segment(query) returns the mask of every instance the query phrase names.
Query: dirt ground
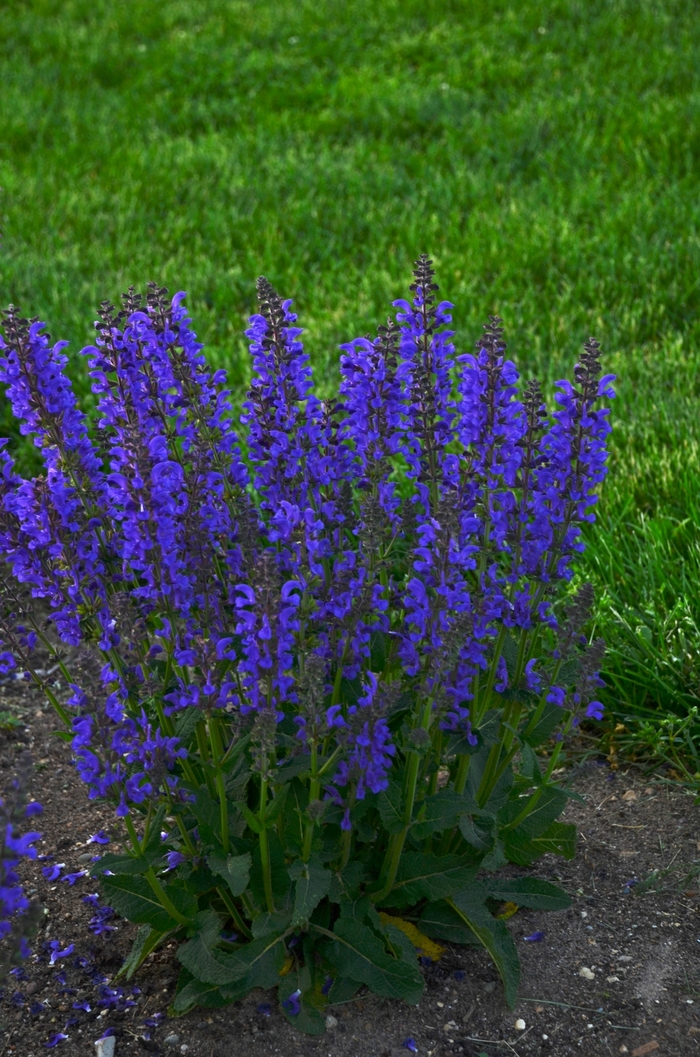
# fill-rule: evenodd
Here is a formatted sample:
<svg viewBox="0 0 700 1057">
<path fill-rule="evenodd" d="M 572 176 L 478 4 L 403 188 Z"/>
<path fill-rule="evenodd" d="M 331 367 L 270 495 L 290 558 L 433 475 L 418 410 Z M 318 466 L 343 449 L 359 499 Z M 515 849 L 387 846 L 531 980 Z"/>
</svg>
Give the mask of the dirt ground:
<svg viewBox="0 0 700 1057">
<path fill-rule="evenodd" d="M 116 1037 L 115 1057 L 150 1053 L 196 1057 L 297 1055 L 307 1057 L 397 1057 L 412 1051 L 431 1057 L 453 1054 L 466 1057 L 629 1053 L 673 1057 L 700 1052 L 700 809 L 687 792 L 624 767 L 613 773 L 602 759 L 571 767 L 562 777 L 585 801 L 571 801 L 565 817 L 579 826 L 578 854 L 572 863 L 548 856 L 536 866 L 537 875 L 558 882 L 573 898 L 573 907 L 557 914 L 519 910 L 509 921 L 522 961 L 523 982 L 516 1010 L 506 1008 L 499 979 L 486 953 L 474 948 L 450 947 L 439 962 L 425 969 L 426 991 L 417 1008 L 382 1000 L 368 993 L 329 1012 L 327 1034 L 313 1039 L 296 1033 L 277 1010 L 275 995 L 259 992 L 221 1011 L 195 1011 L 180 1020 L 166 1016 L 178 971 L 172 949 L 157 952 L 130 985 L 114 979 L 133 937 L 133 926 L 117 921 L 117 931 L 95 938 L 86 928 L 96 909 L 82 899 L 97 889 L 88 879 L 48 881 L 41 872 L 47 864 L 65 863 L 62 873 L 81 871 L 97 849 L 88 836 L 113 824 L 112 811 L 89 800 L 71 764 L 69 746 L 51 734 L 58 724 L 41 699 L 27 684 L 6 679 L 0 686 L 0 714 L 22 718 L 22 726 L 0 732 L 0 781 L 3 785 L 20 751 L 30 749 L 37 768 L 32 795 L 43 804 L 41 855 L 54 856 L 24 868 L 25 885 L 46 909 L 45 922 L 22 974 L 10 977 L 0 1007 L 0 1057 L 40 1057 L 58 1032 L 67 1035 L 54 1049 L 71 1057 L 95 1057 L 94 1042 L 110 1028 Z M 74 942 L 75 950 L 51 967 L 47 959 L 55 939 L 61 951 Z M 545 932 L 542 942 L 524 940 L 539 929 Z"/>
</svg>

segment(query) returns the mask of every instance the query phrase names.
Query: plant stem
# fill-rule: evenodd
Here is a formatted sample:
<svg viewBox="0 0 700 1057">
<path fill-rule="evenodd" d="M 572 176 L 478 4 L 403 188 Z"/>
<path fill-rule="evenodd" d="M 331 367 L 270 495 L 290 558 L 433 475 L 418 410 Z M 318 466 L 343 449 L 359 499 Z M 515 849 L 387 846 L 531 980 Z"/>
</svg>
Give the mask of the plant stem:
<svg viewBox="0 0 700 1057">
<path fill-rule="evenodd" d="M 318 755 L 316 738 L 311 743 L 311 778 L 309 790 L 309 805 L 318 800 L 320 791 L 320 782 L 318 778 Z M 302 855 L 302 861 L 308 862 L 311 852 L 313 835 L 315 826 L 313 819 L 308 819 L 305 828 Z"/>
<path fill-rule="evenodd" d="M 404 812 L 404 826 L 401 832 L 395 835 L 389 844 L 380 876 L 386 877 L 379 891 L 370 894 L 371 900 L 376 903 L 385 898 L 391 890 L 395 881 L 401 855 L 407 834 L 412 821 L 420 762 L 420 754 L 414 751 L 409 754 L 406 785 L 406 798 Z M 432 700 L 428 700 L 425 704 L 419 725 L 424 731 L 429 728 L 432 716 Z"/>
<path fill-rule="evenodd" d="M 222 754 L 222 749 L 218 725 L 218 718 L 210 714 L 208 722 L 213 764 L 216 769 L 216 784 L 219 797 L 220 811 L 220 822 L 222 846 L 226 855 L 229 851 L 228 809 L 224 776 L 221 770 L 220 762 Z"/>
<path fill-rule="evenodd" d="M 216 890 L 229 912 L 234 923 L 240 932 L 244 934 L 246 938 L 250 939 L 252 934 L 241 917 L 230 894 L 221 886 L 217 886 Z"/>
<path fill-rule="evenodd" d="M 181 925 L 190 925 L 190 920 L 181 913 L 174 905 L 166 893 L 156 875 L 153 867 L 149 867 L 144 876 L 161 905 L 171 917 Z M 127 815 L 125 819 L 126 828 L 133 846 L 138 855 L 142 856 L 142 848 L 131 818 Z"/>
<path fill-rule="evenodd" d="M 266 778 L 261 778 L 259 821 L 261 826 L 260 839 L 261 862 L 266 903 L 268 912 L 273 913 L 275 908 L 272 889 L 268 834 L 265 817 L 267 800 L 268 782 Z"/>
</svg>

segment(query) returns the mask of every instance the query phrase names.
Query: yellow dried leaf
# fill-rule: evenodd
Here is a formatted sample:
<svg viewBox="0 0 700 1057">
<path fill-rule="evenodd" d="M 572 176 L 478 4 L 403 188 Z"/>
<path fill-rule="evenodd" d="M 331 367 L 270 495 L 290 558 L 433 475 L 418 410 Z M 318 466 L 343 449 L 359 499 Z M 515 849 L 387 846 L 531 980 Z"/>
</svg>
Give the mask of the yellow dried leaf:
<svg viewBox="0 0 700 1057">
<path fill-rule="evenodd" d="M 286 976 L 290 972 L 293 967 L 294 963 L 294 959 L 291 954 L 287 954 L 285 961 L 279 973 L 280 976 Z"/>
<path fill-rule="evenodd" d="M 519 908 L 517 904 L 513 902 L 505 902 L 502 907 L 501 912 L 495 915 L 496 919 L 504 920 L 508 919 L 514 915 Z"/>
<path fill-rule="evenodd" d="M 412 923 L 380 911 L 379 916 L 382 923 L 393 925 L 407 936 L 416 949 L 419 957 L 428 957 L 434 962 L 438 961 L 445 951 L 443 947 L 426 936 Z"/>
</svg>

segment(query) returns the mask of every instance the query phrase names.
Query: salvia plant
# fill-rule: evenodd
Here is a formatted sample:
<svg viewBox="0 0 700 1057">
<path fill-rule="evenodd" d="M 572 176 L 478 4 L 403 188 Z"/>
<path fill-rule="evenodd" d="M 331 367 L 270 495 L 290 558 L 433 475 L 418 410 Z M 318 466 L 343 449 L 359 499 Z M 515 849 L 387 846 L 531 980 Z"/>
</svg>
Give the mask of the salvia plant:
<svg viewBox="0 0 700 1057">
<path fill-rule="evenodd" d="M 240 436 L 224 371 L 209 370 L 182 299 L 151 283 L 145 301 L 130 289 L 120 311 L 103 302 L 94 345 L 84 349 L 97 402 L 94 428 L 77 403 L 65 370 L 64 342 L 52 344 L 41 323 L 6 312 L 0 375 L 23 434 L 33 437 L 45 471 L 31 480 L 19 476 L 7 447 L 2 450 L 0 545 L 3 560 L 3 666 L 22 670 L 43 688 L 61 719 L 89 796 L 113 801 L 126 852 L 105 854 L 95 867 L 111 907 L 141 927 L 124 971 L 130 976 L 158 945 L 175 938 L 182 972 L 172 1011 L 230 1003 L 255 987 L 277 987 L 282 1011 L 305 1032 L 323 1032 L 323 1007 L 347 1000 L 364 984 L 379 995 L 417 1002 L 423 989 L 419 945 L 438 939 L 486 946 L 501 973 L 509 1003 L 515 1001 L 519 959 L 499 907 L 506 901 L 540 909 L 566 907 L 567 896 L 552 885 L 501 866 L 526 866 L 546 852 L 573 857 L 575 828 L 557 821 L 569 794 L 552 780 L 564 737 L 582 718 L 602 715 L 596 697 L 603 646 L 582 634 L 592 601 L 589 586 L 572 591 L 573 565 L 605 475 L 612 375 L 601 376 L 599 345 L 590 339 L 570 381 L 557 382 L 556 410 L 548 411 L 535 381 L 521 389 L 494 316 L 472 353 L 456 354 L 448 301 L 439 302 L 431 260 L 419 258 L 410 292 L 378 334 L 341 345 L 339 397 L 319 400 L 295 315 L 264 278 L 258 282 L 259 312 L 249 319 L 252 381 L 243 405 Z M 32 661 L 35 648 L 51 652 L 71 693 L 61 700 Z"/>
</svg>

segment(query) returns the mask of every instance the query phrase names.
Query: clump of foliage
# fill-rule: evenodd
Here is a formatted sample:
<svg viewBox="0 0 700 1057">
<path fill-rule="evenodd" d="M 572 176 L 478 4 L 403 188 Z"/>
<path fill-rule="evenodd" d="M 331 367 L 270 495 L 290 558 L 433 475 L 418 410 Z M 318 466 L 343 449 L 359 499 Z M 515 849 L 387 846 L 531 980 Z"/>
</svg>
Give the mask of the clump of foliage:
<svg viewBox="0 0 700 1057">
<path fill-rule="evenodd" d="M 317 399 L 296 316 L 264 278 L 248 332 L 254 372 L 237 435 L 224 372 L 209 370 L 182 300 L 152 285 L 145 301 L 129 290 L 121 310 L 102 304 L 95 345 L 84 349 L 98 402 L 96 428 L 89 429 L 64 371 L 63 341 L 52 346 L 42 324 L 7 311 L 0 374 L 23 433 L 33 436 L 46 470 L 32 481 L 19 478 L 7 449 L 2 451 L 0 546 L 4 563 L 3 667 L 19 666 L 41 685 L 65 724 L 88 795 L 113 800 L 130 851 L 104 855 L 94 869 L 117 912 L 143 925 L 125 970 L 131 974 L 157 945 L 175 936 L 182 970 L 173 1011 L 232 1002 L 252 988 L 277 986 L 284 1013 L 305 1031 L 323 1031 L 323 1006 L 345 1000 L 364 983 L 380 995 L 417 1002 L 424 986 L 408 919 L 425 936 L 486 946 L 514 1002 L 518 981 L 518 954 L 497 906 L 504 900 L 542 909 L 568 906 L 566 894 L 535 878 L 499 879 L 497 870 L 508 861 L 525 867 L 545 852 L 574 855 L 574 827 L 557 822 L 568 794 L 551 780 L 563 738 L 582 716 L 601 717 L 596 697 L 603 646 L 581 635 L 592 604 L 592 590 L 565 591 L 606 471 L 608 412 L 599 401 L 614 394 L 592 338 L 549 413 L 537 382 L 518 389 L 518 372 L 506 357 L 500 320 L 492 318 L 473 354 L 454 351 L 449 302 L 438 302 L 431 261 L 419 258 L 409 300 L 395 301 L 396 320 L 342 347 L 340 397 L 329 404 Z M 36 643 L 51 651 L 72 691 L 64 703 L 31 662 Z M 48 623 L 40 623 L 21 596 L 28 589 L 49 608 Z M 560 738 L 543 771 L 534 749 L 553 736 Z"/>
</svg>

